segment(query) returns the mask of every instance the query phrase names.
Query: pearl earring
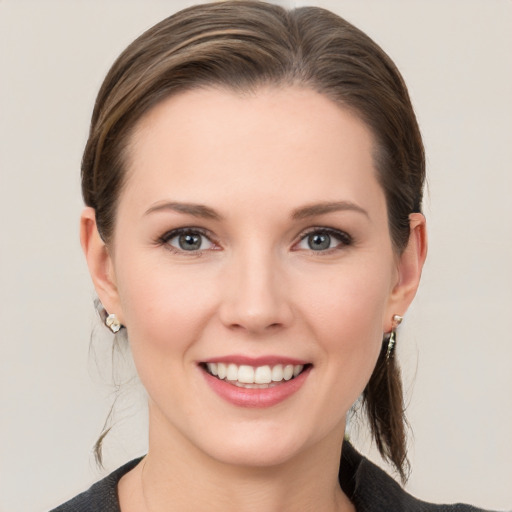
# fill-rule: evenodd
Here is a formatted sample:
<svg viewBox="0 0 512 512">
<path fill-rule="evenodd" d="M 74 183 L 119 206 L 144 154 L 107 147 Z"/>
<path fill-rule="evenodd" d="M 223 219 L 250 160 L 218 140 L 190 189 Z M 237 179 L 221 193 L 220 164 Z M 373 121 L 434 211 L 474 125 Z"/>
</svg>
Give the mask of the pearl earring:
<svg viewBox="0 0 512 512">
<path fill-rule="evenodd" d="M 106 326 L 110 328 L 113 333 L 117 333 L 120 329 L 121 328 L 121 324 L 115 314 L 109 314 L 105 320 L 105 322 Z"/>
</svg>

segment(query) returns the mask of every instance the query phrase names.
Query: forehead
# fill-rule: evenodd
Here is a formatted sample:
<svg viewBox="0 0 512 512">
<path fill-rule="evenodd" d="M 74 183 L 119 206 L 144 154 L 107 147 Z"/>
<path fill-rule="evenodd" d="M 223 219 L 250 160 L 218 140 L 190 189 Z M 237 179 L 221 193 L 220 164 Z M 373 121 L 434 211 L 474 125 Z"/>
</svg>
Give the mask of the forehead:
<svg viewBox="0 0 512 512">
<path fill-rule="evenodd" d="M 237 195 L 250 202 L 268 203 L 275 198 L 283 204 L 307 200 L 308 192 L 312 200 L 339 200 L 342 194 L 353 196 L 381 193 L 375 174 L 372 135 L 367 126 L 356 116 L 324 96 L 309 89 L 295 87 L 269 88 L 250 94 L 238 94 L 231 91 L 210 88 L 189 91 L 172 96 L 156 106 L 138 123 L 129 145 L 126 194 L 135 195 L 142 201 L 149 201 L 165 194 L 199 202 L 228 200 L 235 201 Z"/>
</svg>

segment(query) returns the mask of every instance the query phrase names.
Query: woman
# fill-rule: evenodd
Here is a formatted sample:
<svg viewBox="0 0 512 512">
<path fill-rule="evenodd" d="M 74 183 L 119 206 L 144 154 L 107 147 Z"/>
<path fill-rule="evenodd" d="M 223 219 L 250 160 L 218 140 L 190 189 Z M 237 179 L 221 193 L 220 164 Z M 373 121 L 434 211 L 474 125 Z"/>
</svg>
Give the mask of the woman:
<svg viewBox="0 0 512 512">
<path fill-rule="evenodd" d="M 260 2 L 242 1 L 207 4 L 182 11 L 147 31 L 123 52 L 108 74 L 98 96 L 82 167 L 82 185 L 86 206 L 81 221 L 81 241 L 107 325 L 114 333 L 125 330 L 139 375 L 149 399 L 149 454 L 130 463 L 56 511 L 115 510 L 123 511 L 202 510 L 469 510 L 473 507 L 427 505 L 406 494 L 391 478 L 358 454 L 344 438 L 347 413 L 362 394 L 376 446 L 406 480 L 407 465 L 401 382 L 394 355 L 397 329 L 416 292 L 426 254 L 426 229 L 421 207 L 425 167 L 421 137 L 403 80 L 390 59 L 365 34 L 326 10 L 307 8 L 290 11 Z"/>
</svg>

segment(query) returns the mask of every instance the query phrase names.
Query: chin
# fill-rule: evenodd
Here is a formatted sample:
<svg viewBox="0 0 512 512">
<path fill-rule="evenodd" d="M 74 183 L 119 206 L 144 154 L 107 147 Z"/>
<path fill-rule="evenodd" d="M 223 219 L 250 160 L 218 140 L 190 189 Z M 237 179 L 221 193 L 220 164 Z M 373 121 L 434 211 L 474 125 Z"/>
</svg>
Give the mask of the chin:
<svg viewBox="0 0 512 512">
<path fill-rule="evenodd" d="M 280 466 L 291 462 L 295 462 L 308 453 L 311 448 L 316 447 L 324 441 L 333 436 L 341 442 L 344 430 L 344 419 L 332 429 L 325 423 L 321 425 L 308 425 L 306 421 L 301 424 L 287 422 L 269 421 L 256 421 L 223 426 L 212 425 L 208 435 L 191 441 L 205 454 L 210 458 L 221 463 L 238 467 L 253 468 L 267 468 Z"/>
<path fill-rule="evenodd" d="M 222 463 L 239 467 L 254 468 L 268 468 L 283 465 L 299 456 L 301 452 L 305 449 L 304 445 L 293 440 L 278 439 L 274 436 L 269 436 L 269 439 L 253 439 L 251 435 L 251 438 L 232 440 L 220 449 L 218 444 L 213 451 L 210 447 L 210 456 Z"/>
</svg>

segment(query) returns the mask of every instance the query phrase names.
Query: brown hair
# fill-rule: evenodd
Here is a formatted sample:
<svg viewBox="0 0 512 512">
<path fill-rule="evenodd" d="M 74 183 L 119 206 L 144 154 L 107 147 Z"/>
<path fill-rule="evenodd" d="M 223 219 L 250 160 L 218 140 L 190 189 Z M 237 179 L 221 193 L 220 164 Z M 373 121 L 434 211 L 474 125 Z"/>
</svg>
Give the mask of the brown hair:
<svg viewBox="0 0 512 512">
<path fill-rule="evenodd" d="M 160 22 L 136 39 L 118 58 L 107 75 L 97 97 L 82 165 L 82 189 L 85 203 L 95 209 L 99 233 L 107 244 L 112 240 L 117 203 L 123 186 L 126 149 L 131 133 L 141 117 L 160 101 L 173 94 L 198 87 L 219 86 L 242 92 L 252 91 L 264 85 L 297 85 L 309 88 L 325 95 L 344 108 L 350 109 L 371 128 L 375 141 L 374 156 L 378 179 L 386 196 L 390 234 L 396 252 L 400 253 L 406 246 L 409 236 L 409 213 L 420 211 L 425 173 L 424 151 L 421 136 L 405 84 L 395 65 L 382 49 L 361 31 L 340 17 L 322 8 L 304 7 L 288 11 L 278 6 L 251 0 L 229 0 L 190 7 Z M 386 358 L 386 342 L 383 346 L 374 371 L 363 395 L 371 429 L 381 454 L 393 463 L 404 480 L 406 473 L 406 443 L 404 410 L 400 374 L 394 358 Z"/>
</svg>

